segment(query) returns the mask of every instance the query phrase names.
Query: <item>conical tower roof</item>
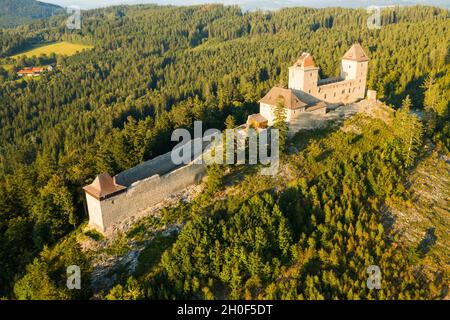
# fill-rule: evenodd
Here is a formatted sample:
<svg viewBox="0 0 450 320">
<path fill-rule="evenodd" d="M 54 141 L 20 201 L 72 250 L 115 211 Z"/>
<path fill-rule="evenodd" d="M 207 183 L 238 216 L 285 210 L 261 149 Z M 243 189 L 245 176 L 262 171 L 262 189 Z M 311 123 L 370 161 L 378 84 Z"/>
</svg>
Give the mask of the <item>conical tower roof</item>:
<svg viewBox="0 0 450 320">
<path fill-rule="evenodd" d="M 107 173 L 102 173 L 96 177 L 92 184 L 88 185 L 83 188 L 86 192 L 95 197 L 99 199 L 102 199 L 108 196 L 110 196 L 126 189 L 126 187 L 116 184 L 113 178 Z"/>
<path fill-rule="evenodd" d="M 304 52 L 303 52 L 299 59 L 298 59 L 294 65 L 295 67 L 308 68 L 315 68 L 314 62 L 311 54 Z"/>
<path fill-rule="evenodd" d="M 347 60 L 351 60 L 360 62 L 369 61 L 369 59 L 360 44 L 356 43 L 357 44 L 353 44 L 351 48 L 347 51 L 343 57 L 343 59 Z"/>
</svg>

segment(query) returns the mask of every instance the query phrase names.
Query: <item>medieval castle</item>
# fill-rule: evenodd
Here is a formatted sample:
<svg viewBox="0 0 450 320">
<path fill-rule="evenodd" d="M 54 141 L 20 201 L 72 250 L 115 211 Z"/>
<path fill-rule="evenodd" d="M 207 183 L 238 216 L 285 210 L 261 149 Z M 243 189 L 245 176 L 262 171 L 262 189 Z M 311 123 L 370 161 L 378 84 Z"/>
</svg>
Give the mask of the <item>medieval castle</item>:
<svg viewBox="0 0 450 320">
<path fill-rule="evenodd" d="M 167 153 L 112 177 L 106 173 L 98 175 L 93 183 L 84 188 L 89 216 L 89 225 L 103 233 L 115 224 L 148 208 L 161 202 L 170 195 L 181 191 L 189 186 L 200 182 L 206 172 L 206 165 L 193 162 L 187 165 L 181 166 L 175 165 L 171 159 L 171 153 Z M 272 126 L 275 120 L 274 109 L 281 102 L 286 110 L 286 121 L 290 126 L 290 130 L 295 130 L 295 122 L 310 115 L 322 116 L 326 114 L 328 109 L 334 105 L 354 103 L 364 98 L 366 91 L 366 82 L 369 59 L 359 44 L 354 44 L 342 57 L 340 78 L 319 79 L 319 69 L 315 66 L 312 56 L 308 53 L 303 53 L 296 63 L 289 70 L 289 83 L 288 88 L 274 87 L 260 101 L 260 113 L 248 116 L 247 127 L 263 128 Z M 375 92 L 369 91 L 370 99 L 374 99 Z"/>
<path fill-rule="evenodd" d="M 252 115 L 248 119 L 247 124 L 251 124 L 256 127 L 272 126 L 275 119 L 274 112 L 275 107 L 281 100 L 286 110 L 286 120 L 290 125 L 297 119 L 307 113 L 322 115 L 326 114 L 328 106 L 335 104 L 347 104 L 355 102 L 364 98 L 366 91 L 366 81 L 368 69 L 368 63 L 369 59 L 362 48 L 359 44 L 354 44 L 345 54 L 341 61 L 341 68 L 340 77 L 323 79 L 319 79 L 319 68 L 315 66 L 312 56 L 308 53 L 303 53 L 294 65 L 289 68 L 289 84 L 287 89 L 279 87 L 272 88 L 267 95 L 260 100 L 260 113 Z"/>
</svg>

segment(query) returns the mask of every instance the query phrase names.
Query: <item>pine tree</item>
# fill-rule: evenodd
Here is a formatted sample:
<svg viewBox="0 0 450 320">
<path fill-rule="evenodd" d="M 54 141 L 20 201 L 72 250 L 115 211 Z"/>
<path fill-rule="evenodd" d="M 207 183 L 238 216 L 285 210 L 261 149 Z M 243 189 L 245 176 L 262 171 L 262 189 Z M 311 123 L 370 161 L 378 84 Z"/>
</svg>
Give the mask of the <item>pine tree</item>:
<svg viewBox="0 0 450 320">
<path fill-rule="evenodd" d="M 208 177 L 206 189 L 209 194 L 212 194 L 218 191 L 222 188 L 223 184 L 223 171 L 221 167 L 217 164 L 212 164 L 212 165 L 208 167 Z"/>
<path fill-rule="evenodd" d="M 235 119 L 233 115 L 229 115 L 226 119 L 225 124 L 226 129 L 234 129 L 236 127 L 236 123 Z"/>
<path fill-rule="evenodd" d="M 279 130 L 279 147 L 280 153 L 284 152 L 286 148 L 286 142 L 288 130 L 288 126 L 286 121 L 287 113 L 286 109 L 284 104 L 283 97 L 280 96 L 274 110 L 274 118 L 275 116 L 273 128 L 274 126 L 274 128 Z"/>
<path fill-rule="evenodd" d="M 409 95 L 408 94 L 402 102 L 402 109 L 403 109 L 405 113 L 409 113 L 412 106 L 412 104 L 411 99 Z"/>
</svg>

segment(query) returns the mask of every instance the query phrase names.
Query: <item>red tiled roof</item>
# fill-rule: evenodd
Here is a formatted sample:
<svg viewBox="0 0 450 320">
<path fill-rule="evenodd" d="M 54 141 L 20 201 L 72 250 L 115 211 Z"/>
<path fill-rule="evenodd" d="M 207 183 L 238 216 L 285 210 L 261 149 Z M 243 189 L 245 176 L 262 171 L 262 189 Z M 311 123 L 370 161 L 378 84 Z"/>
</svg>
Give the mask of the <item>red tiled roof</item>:
<svg viewBox="0 0 450 320">
<path fill-rule="evenodd" d="M 18 72 L 18 73 L 23 74 L 33 74 L 33 71 L 30 69 L 23 69 L 19 71 Z"/>
<path fill-rule="evenodd" d="M 299 59 L 298 59 L 294 65 L 295 66 L 305 68 L 311 67 L 315 67 L 314 62 L 312 56 L 308 53 L 303 52 Z"/>
<path fill-rule="evenodd" d="M 43 67 L 31 67 L 33 68 L 28 67 L 18 71 L 17 73 L 20 74 L 34 74 L 41 73 L 45 71 L 45 68 Z"/>
</svg>

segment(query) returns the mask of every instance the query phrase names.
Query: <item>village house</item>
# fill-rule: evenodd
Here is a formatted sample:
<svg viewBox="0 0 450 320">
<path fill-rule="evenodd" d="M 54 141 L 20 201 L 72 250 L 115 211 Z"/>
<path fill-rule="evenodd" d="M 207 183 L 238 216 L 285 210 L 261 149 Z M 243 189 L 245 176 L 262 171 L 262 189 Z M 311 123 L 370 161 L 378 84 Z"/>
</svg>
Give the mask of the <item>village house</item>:
<svg viewBox="0 0 450 320">
<path fill-rule="evenodd" d="M 47 66 L 45 67 L 27 67 L 18 71 L 17 74 L 20 77 L 35 77 L 39 76 L 45 72 L 48 71 L 52 71 L 52 66 Z"/>
</svg>

